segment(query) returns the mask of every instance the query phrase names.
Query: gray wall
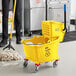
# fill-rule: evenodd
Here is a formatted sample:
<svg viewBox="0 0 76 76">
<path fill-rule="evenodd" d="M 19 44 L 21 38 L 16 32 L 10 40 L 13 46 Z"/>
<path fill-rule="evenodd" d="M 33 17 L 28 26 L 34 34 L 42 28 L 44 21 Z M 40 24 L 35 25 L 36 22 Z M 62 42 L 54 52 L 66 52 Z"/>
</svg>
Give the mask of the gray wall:
<svg viewBox="0 0 76 76">
<path fill-rule="evenodd" d="M 0 10 L 2 10 L 2 0 L 0 0 Z"/>
<path fill-rule="evenodd" d="M 71 19 L 76 19 L 76 0 L 71 0 Z"/>
</svg>

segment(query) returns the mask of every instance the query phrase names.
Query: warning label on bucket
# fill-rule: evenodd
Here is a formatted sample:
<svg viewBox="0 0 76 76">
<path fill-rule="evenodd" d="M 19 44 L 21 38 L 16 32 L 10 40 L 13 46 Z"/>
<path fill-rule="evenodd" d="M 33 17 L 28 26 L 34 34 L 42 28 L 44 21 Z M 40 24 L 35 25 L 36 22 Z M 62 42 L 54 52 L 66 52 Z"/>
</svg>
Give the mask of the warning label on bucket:
<svg viewBox="0 0 76 76">
<path fill-rule="evenodd" d="M 51 53 L 50 52 L 50 48 L 46 47 L 45 48 L 45 52 L 46 50 L 45 56 L 48 57 L 49 57 Z"/>
</svg>

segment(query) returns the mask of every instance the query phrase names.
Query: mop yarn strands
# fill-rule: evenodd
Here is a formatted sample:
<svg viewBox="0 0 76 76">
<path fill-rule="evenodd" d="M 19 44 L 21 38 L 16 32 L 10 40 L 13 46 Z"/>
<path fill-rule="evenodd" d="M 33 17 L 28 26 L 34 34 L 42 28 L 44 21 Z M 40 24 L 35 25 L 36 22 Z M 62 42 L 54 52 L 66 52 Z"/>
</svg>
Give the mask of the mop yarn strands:
<svg viewBox="0 0 76 76">
<path fill-rule="evenodd" d="M 0 53 L 0 61 L 11 61 L 22 60 L 23 59 L 22 56 L 20 56 L 18 52 L 11 50 L 6 50 Z"/>
</svg>

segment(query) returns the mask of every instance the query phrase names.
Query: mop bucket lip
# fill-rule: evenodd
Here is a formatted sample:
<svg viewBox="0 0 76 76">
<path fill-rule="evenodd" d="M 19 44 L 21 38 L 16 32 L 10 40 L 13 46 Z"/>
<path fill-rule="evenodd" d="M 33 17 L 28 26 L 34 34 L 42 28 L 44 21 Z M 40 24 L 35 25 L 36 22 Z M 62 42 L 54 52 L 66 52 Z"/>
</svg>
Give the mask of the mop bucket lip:
<svg viewBox="0 0 76 76">
<path fill-rule="evenodd" d="M 21 42 L 23 45 L 30 46 L 39 46 L 48 44 L 52 44 L 58 42 L 59 42 L 60 38 L 61 37 L 56 37 L 57 39 L 53 41 L 48 40 L 48 42 L 47 43 L 37 44 L 25 44 L 24 41 L 26 40 L 21 40 Z M 30 41 L 29 40 L 29 42 L 30 42 Z"/>
</svg>

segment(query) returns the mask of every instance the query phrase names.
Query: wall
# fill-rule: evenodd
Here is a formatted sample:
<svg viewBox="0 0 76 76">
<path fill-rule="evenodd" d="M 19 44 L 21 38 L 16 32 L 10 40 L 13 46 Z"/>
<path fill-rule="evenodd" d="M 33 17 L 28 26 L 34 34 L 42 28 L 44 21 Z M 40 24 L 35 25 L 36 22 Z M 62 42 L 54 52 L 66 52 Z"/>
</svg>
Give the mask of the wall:
<svg viewBox="0 0 76 76">
<path fill-rule="evenodd" d="M 72 18 L 75 19 L 76 17 L 76 13 L 75 15 L 76 11 L 76 0 L 71 0 L 71 20 Z M 0 11 L 2 8 L 2 0 L 0 0 Z M 11 0 L 11 1 L 12 1 L 13 0 Z M 10 5 L 11 5 L 11 4 L 10 3 Z"/>
<path fill-rule="evenodd" d="M 2 8 L 2 0 L 0 0 L 0 11 Z"/>
<path fill-rule="evenodd" d="M 76 0 L 71 0 L 71 19 L 76 19 Z"/>
</svg>

